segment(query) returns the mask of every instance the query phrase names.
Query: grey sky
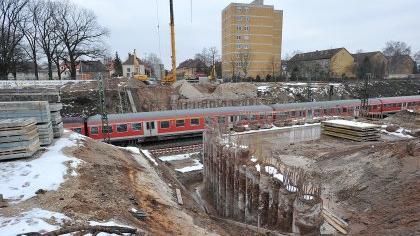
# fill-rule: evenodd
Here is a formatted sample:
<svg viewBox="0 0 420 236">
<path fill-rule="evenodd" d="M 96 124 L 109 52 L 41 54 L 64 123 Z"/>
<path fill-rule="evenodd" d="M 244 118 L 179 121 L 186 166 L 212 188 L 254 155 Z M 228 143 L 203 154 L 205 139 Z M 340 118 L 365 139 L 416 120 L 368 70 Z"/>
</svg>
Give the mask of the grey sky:
<svg viewBox="0 0 420 236">
<path fill-rule="evenodd" d="M 337 47 L 345 47 L 352 52 L 361 49 L 365 51 L 382 50 L 387 40 L 404 41 L 412 47 L 412 51 L 420 51 L 420 2 L 415 0 L 291 0 L 265 0 L 265 4 L 274 5 L 276 9 L 284 10 L 283 39 L 283 56 L 296 50 L 305 51 L 319 50 Z M 110 29 L 109 47 L 112 52 L 118 51 L 124 61 L 128 52 L 136 48 L 139 56 L 144 57 L 145 53 L 155 52 L 159 57 L 159 40 L 157 26 L 159 20 L 160 27 L 160 43 L 162 60 L 168 68 L 170 64 L 169 18 L 169 0 L 71 0 L 80 5 L 93 10 L 96 14 L 100 23 Z M 177 58 L 179 62 L 192 57 L 204 47 L 216 46 L 220 51 L 221 43 L 221 11 L 232 1 L 226 0 L 192 0 L 192 22 L 191 15 L 190 0 L 174 0 L 176 33 Z M 251 0 L 238 0 L 234 2 L 251 2 Z M 157 17 L 157 5 L 158 4 L 159 16 Z"/>
</svg>

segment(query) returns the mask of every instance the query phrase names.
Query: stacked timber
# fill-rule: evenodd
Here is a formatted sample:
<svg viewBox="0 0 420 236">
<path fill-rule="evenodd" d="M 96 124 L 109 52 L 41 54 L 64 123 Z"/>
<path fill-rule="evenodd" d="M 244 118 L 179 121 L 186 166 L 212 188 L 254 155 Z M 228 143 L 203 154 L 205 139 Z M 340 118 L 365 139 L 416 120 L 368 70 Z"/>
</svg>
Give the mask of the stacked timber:
<svg viewBox="0 0 420 236">
<path fill-rule="evenodd" d="M 0 120 L 0 160 L 4 160 L 30 157 L 40 149 L 40 145 L 36 123 L 36 119 L 32 118 L 27 119 L 21 118 L 17 119 L 6 119 Z"/>
<path fill-rule="evenodd" d="M 338 137 L 355 141 L 363 142 L 370 141 L 375 141 L 379 139 L 380 135 L 379 130 L 380 126 L 372 124 L 345 120 L 331 120 L 327 121 L 322 121 L 322 133 L 331 136 Z"/>
<path fill-rule="evenodd" d="M 5 119 L 28 118 L 35 118 L 40 142 L 41 145 L 48 145 L 52 143 L 53 137 L 53 131 L 51 119 L 51 114 L 48 102 L 44 101 L 28 101 L 26 102 L 0 102 L 0 119 Z"/>
<path fill-rule="evenodd" d="M 38 89 L 31 88 L 27 89 L 18 89 L 20 90 L 12 89 L 6 89 L 0 90 L 0 102 L 15 101 L 48 101 L 50 106 L 51 118 L 52 125 L 53 129 L 53 134 L 55 138 L 61 137 L 63 133 L 63 126 L 61 114 L 60 112 L 62 108 L 61 98 L 58 90 L 52 89 Z"/>
</svg>

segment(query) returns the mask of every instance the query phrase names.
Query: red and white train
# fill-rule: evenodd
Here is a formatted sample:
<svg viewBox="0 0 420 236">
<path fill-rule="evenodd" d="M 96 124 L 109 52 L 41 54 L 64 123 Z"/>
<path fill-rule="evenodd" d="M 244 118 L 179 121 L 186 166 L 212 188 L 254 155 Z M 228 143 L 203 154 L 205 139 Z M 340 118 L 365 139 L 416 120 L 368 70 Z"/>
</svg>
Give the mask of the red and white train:
<svg viewBox="0 0 420 236">
<path fill-rule="evenodd" d="M 206 123 L 212 120 L 232 127 L 234 123 L 262 123 L 275 120 L 308 119 L 327 116 L 358 116 L 361 103 L 359 99 L 345 100 L 314 102 L 280 104 L 233 107 L 206 108 L 202 109 L 178 110 L 117 114 L 108 114 L 109 130 L 111 141 L 117 141 L 136 140 L 140 141 L 147 140 L 159 140 L 183 136 L 192 136 L 202 134 Z M 385 115 L 403 110 L 412 109 L 420 109 L 420 95 L 416 96 L 376 98 L 369 99 L 369 114 L 374 115 Z M 86 118 L 64 118 L 64 127 L 98 140 L 102 140 L 106 131 L 106 127 L 102 128 L 102 123 L 100 114 Z"/>
</svg>

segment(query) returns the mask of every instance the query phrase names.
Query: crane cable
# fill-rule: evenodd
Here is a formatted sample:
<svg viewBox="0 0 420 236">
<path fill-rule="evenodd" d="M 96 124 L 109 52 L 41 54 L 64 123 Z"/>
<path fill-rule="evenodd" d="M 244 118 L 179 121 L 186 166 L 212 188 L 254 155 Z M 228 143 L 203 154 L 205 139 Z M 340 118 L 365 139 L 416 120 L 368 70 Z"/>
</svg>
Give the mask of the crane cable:
<svg viewBox="0 0 420 236">
<path fill-rule="evenodd" d="M 162 61 L 161 41 L 160 28 L 159 13 L 159 9 L 158 0 L 154 1 L 156 2 L 156 14 L 157 26 L 158 40 L 158 44 L 159 56 Z"/>
</svg>

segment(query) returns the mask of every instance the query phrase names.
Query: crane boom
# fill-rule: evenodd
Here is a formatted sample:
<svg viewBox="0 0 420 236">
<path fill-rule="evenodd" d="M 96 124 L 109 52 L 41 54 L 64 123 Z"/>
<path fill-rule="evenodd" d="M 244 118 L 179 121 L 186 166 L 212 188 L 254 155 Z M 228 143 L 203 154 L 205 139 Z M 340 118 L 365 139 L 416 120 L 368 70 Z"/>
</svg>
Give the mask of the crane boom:
<svg viewBox="0 0 420 236">
<path fill-rule="evenodd" d="M 171 59 L 172 69 L 171 74 L 167 75 L 164 80 L 164 83 L 167 84 L 171 84 L 175 82 L 176 80 L 176 58 L 175 39 L 175 30 L 174 15 L 173 4 L 173 0 L 169 0 L 170 6 L 170 20 L 171 40 Z"/>
</svg>

